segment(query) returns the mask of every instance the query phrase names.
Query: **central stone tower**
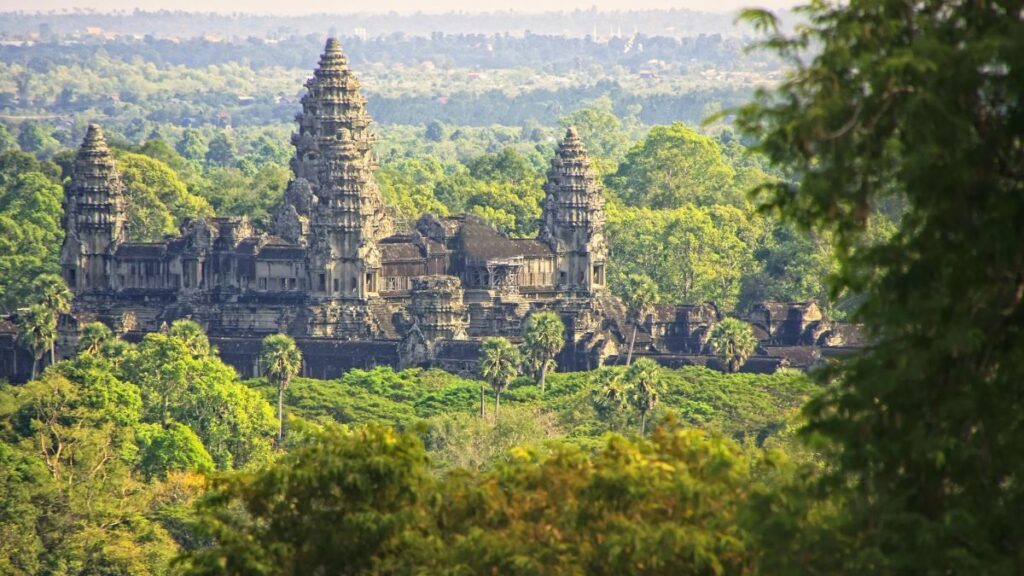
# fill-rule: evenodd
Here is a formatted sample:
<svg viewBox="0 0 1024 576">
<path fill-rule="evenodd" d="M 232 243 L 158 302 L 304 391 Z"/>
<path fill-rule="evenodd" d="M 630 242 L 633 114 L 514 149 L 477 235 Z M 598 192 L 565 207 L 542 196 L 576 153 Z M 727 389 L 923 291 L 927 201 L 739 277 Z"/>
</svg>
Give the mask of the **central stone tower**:
<svg viewBox="0 0 1024 576">
<path fill-rule="evenodd" d="M 605 285 L 605 265 L 607 257 L 607 247 L 604 237 L 604 198 L 591 167 L 587 153 L 575 129 L 569 127 L 552 160 L 544 188 L 546 196 L 543 202 L 543 211 L 539 239 L 547 243 L 555 253 L 556 287 L 559 291 L 571 295 L 588 296 Z"/>
<path fill-rule="evenodd" d="M 374 136 L 358 80 L 351 70 L 337 40 L 330 38 L 313 76 L 306 83 L 306 93 L 301 100 L 302 112 L 297 116 L 298 130 L 291 139 L 296 151 L 291 163 L 294 176 L 287 189 L 284 204 L 275 221 L 275 232 L 285 239 L 307 247 L 308 285 L 311 303 L 311 335 L 356 338 L 372 336 L 374 330 L 369 308 L 378 291 L 381 265 L 377 241 L 393 232 L 393 223 L 385 210 L 373 174 L 377 165 L 372 150 Z"/>
</svg>

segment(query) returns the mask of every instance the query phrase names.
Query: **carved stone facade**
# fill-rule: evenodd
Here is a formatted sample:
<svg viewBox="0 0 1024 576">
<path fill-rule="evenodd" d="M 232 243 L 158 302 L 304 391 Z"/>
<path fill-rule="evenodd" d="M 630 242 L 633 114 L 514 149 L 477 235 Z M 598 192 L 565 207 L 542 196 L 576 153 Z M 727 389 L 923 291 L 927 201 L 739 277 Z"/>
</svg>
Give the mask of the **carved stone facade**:
<svg viewBox="0 0 1024 576">
<path fill-rule="evenodd" d="M 292 176 L 270 231 L 257 231 L 246 218 L 210 218 L 183 223 L 180 236 L 161 242 L 144 243 L 127 241 L 124 187 L 100 128 L 91 125 L 77 156 L 65 196 L 65 242 L 61 252 L 62 273 L 75 294 L 72 313 L 61 321 L 61 353 L 71 353 L 81 324 L 100 320 L 132 340 L 182 317 L 202 323 L 223 357 L 245 376 L 256 375 L 261 338 L 279 332 L 293 335 L 304 354 L 304 375 L 323 378 L 336 377 L 348 369 L 387 364 L 399 367 L 431 365 L 462 374 L 475 369 L 481 339 L 492 335 L 518 339 L 529 314 L 541 310 L 557 312 L 566 324 L 566 344 L 557 361 L 564 369 L 588 369 L 621 360 L 632 332 L 623 303 L 605 289 L 608 249 L 604 237 L 604 199 L 577 131 L 570 127 L 558 147 L 547 175 L 540 232 L 536 239 L 511 239 L 478 217 L 422 215 L 412 230 L 396 231 L 374 180 L 373 132 L 360 86 L 336 40 L 330 40 L 306 89 L 293 142 Z M 855 329 L 824 322 L 814 305 L 764 305 L 750 321 L 760 333 L 762 356 L 748 363 L 755 372 L 816 361 L 806 345 L 844 346 L 859 342 Z M 704 345 L 720 314 L 713 304 L 661 306 L 639 324 L 635 351 L 669 365 L 709 363 Z M 0 328 L 0 361 L 0 375 L 20 380 L 26 367 L 13 336 Z"/>
<path fill-rule="evenodd" d="M 518 338 L 528 314 L 537 309 L 559 311 L 568 325 L 567 365 L 591 364 L 595 346 L 617 349 L 622 331 L 604 308 L 619 305 L 604 289 L 607 249 L 603 236 L 603 197 L 578 134 L 569 128 L 553 159 L 545 188 L 541 233 L 537 239 L 510 239 L 477 216 L 422 216 L 413 229 L 396 233 L 374 179 L 373 131 L 359 84 L 336 40 L 330 39 L 307 86 L 292 143 L 296 150 L 291 165 L 293 175 L 269 232 L 256 231 L 246 219 L 215 218 L 186 222 L 177 238 L 155 243 L 126 242 L 123 187 L 100 129 L 92 125 L 78 154 L 66 201 L 67 240 L 61 257 L 64 274 L 76 294 L 70 332 L 79 323 L 98 319 L 115 327 L 127 314 L 135 319 L 134 334 L 152 331 L 178 318 L 189 317 L 201 323 L 215 341 L 223 339 L 222 353 L 245 374 L 250 372 L 252 345 L 269 333 L 284 332 L 296 337 L 305 350 L 321 350 L 325 341 L 375 343 L 373 357 L 406 366 L 463 361 L 473 346 L 454 345 L 496 335 Z M 338 368 L 359 364 L 357 359 L 338 359 Z"/>
</svg>

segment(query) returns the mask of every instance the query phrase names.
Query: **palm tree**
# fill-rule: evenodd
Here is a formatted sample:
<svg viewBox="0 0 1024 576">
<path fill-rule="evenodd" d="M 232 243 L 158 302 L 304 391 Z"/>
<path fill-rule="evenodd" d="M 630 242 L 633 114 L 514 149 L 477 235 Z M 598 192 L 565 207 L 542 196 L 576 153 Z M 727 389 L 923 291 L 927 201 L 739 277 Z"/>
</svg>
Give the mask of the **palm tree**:
<svg viewBox="0 0 1024 576">
<path fill-rule="evenodd" d="M 275 334 L 266 337 L 263 341 L 260 361 L 261 369 L 268 379 L 276 385 L 278 390 L 278 418 L 279 422 L 278 443 L 283 439 L 283 395 L 291 380 L 301 372 L 302 360 L 302 355 L 295 342 L 292 338 L 284 334 Z"/>
<path fill-rule="evenodd" d="M 70 312 L 73 295 L 63 279 L 57 274 L 41 274 L 33 283 L 33 289 L 40 299 L 40 303 L 47 309 L 54 318 L 55 327 L 60 315 Z M 50 344 L 50 364 L 55 363 L 55 351 L 56 333 Z"/>
<path fill-rule="evenodd" d="M 655 406 L 658 400 L 661 376 L 659 365 L 653 360 L 646 358 L 640 358 L 636 364 L 631 366 L 624 376 L 629 386 L 627 393 L 628 403 L 634 408 L 639 411 L 641 416 L 640 429 L 640 436 L 645 435 L 646 416 Z"/>
<path fill-rule="evenodd" d="M 180 319 L 174 321 L 171 325 L 168 331 L 169 336 L 181 340 L 190 354 L 195 357 L 202 357 L 211 354 L 211 348 L 208 337 L 200 324 L 190 319 Z"/>
<path fill-rule="evenodd" d="M 524 334 L 524 344 L 527 355 L 538 367 L 540 388 L 543 393 L 546 387 L 546 375 L 549 368 L 555 365 L 554 358 L 565 345 L 565 327 L 560 317 L 552 312 L 540 312 L 530 316 Z"/>
<path fill-rule="evenodd" d="M 756 349 L 758 342 L 750 325 L 740 320 L 733 318 L 727 318 L 713 328 L 709 341 L 709 345 L 712 351 L 721 357 L 726 366 L 728 372 L 733 373 L 739 370 Z"/>
<path fill-rule="evenodd" d="M 18 321 L 21 341 L 33 351 L 34 362 L 32 366 L 31 379 L 35 379 L 38 373 L 37 367 L 47 349 L 51 349 L 56 338 L 56 318 L 44 304 L 36 304 L 31 306 L 22 314 L 18 314 Z"/>
<path fill-rule="evenodd" d="M 649 276 L 642 274 L 632 274 L 626 277 L 623 299 L 628 309 L 630 318 L 633 324 L 633 329 L 627 359 L 627 366 L 631 365 L 638 325 L 644 321 L 648 315 L 653 312 L 653 307 L 657 304 L 659 299 L 657 286 Z"/>
<path fill-rule="evenodd" d="M 589 377 L 592 384 L 591 395 L 591 400 L 596 409 L 601 413 L 604 418 L 617 414 L 628 406 L 628 392 L 625 381 L 621 377 L 621 373 L 610 367 L 602 367 L 590 373 Z"/>
<path fill-rule="evenodd" d="M 497 424 L 501 394 L 518 374 L 518 368 L 521 363 L 520 351 L 506 339 L 501 337 L 485 339 L 482 344 L 479 370 L 482 377 L 489 382 L 495 394 L 495 424 Z"/>
<path fill-rule="evenodd" d="M 100 353 L 106 343 L 113 338 L 113 333 L 106 325 L 101 322 L 91 322 L 82 327 L 77 350 L 79 354 L 87 354 L 96 355 Z"/>
</svg>

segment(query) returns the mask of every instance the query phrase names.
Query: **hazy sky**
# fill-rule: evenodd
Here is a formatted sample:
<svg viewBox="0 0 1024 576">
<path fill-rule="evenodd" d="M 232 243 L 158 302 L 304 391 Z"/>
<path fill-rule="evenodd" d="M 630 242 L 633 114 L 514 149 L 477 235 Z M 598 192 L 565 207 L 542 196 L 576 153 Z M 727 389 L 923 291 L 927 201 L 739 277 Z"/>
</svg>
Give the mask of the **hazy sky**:
<svg viewBox="0 0 1024 576">
<path fill-rule="evenodd" d="M 137 8 L 149 10 L 170 9 L 193 11 L 239 12 L 285 14 L 318 13 L 386 12 L 393 11 L 406 13 L 415 12 L 479 11 L 513 10 L 527 12 L 597 8 L 602 10 L 657 9 L 680 8 L 704 11 L 725 12 L 751 6 L 782 8 L 804 3 L 799 0 L 295 0 L 288 2 L 280 0 L 0 0 L 0 10 L 30 12 L 82 8 L 90 8 L 98 11 L 131 10 Z"/>
</svg>

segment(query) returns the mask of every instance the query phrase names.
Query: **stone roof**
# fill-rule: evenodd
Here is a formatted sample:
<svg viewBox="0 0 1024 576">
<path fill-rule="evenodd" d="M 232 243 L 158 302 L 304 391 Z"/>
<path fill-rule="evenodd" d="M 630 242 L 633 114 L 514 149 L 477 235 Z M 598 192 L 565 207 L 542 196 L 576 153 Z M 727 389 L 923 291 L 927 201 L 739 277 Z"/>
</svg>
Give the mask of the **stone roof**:
<svg viewBox="0 0 1024 576">
<path fill-rule="evenodd" d="M 261 249 L 258 254 L 259 258 L 282 260 L 300 260 L 304 258 L 306 254 L 306 250 L 300 246 L 286 245 L 268 244 Z"/>
<path fill-rule="evenodd" d="M 387 261 L 412 260 L 423 260 L 424 258 L 419 246 L 411 242 L 383 242 L 379 244 L 382 260 Z"/>
<path fill-rule="evenodd" d="M 817 346 L 764 346 L 767 357 L 785 359 L 790 367 L 804 369 L 811 366 L 820 359 L 821 355 L 820 350 Z"/>
<path fill-rule="evenodd" d="M 259 245 L 259 239 L 254 237 L 242 239 L 235 248 L 235 253 L 242 255 L 254 255 L 257 253 Z"/>
<path fill-rule="evenodd" d="M 481 341 L 469 340 L 450 340 L 448 341 L 443 341 L 438 345 L 436 355 L 438 359 L 455 360 L 475 361 L 479 359 L 480 353 Z"/>
<path fill-rule="evenodd" d="M 120 258 L 143 258 L 147 259 L 158 258 L 162 258 L 167 252 L 168 243 L 124 243 L 117 249 L 116 256 Z"/>
<path fill-rule="evenodd" d="M 460 232 L 462 250 L 467 258 L 484 260 L 491 259 L 507 259 L 526 256 L 551 256 L 551 249 L 537 240 L 516 240 L 510 239 L 481 218 L 466 214 Z"/>
<path fill-rule="evenodd" d="M 524 256 L 533 258 L 542 257 L 551 257 L 554 253 L 549 245 L 536 239 L 512 239 L 511 241 Z"/>
</svg>

